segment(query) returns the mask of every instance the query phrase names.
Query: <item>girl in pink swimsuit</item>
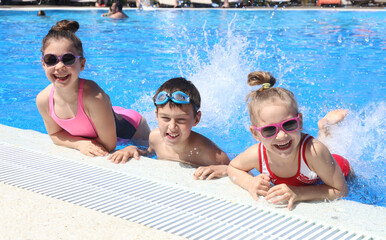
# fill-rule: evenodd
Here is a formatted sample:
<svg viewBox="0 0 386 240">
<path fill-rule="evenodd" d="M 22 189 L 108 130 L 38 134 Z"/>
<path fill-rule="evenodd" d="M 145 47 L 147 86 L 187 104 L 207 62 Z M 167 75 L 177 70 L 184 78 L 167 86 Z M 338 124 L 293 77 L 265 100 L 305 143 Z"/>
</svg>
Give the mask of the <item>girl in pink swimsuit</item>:
<svg viewBox="0 0 386 240">
<path fill-rule="evenodd" d="M 41 61 L 47 77 L 51 84 L 39 93 L 36 99 L 37 106 L 44 121 L 47 132 L 55 144 L 77 149 L 87 156 L 104 156 L 115 149 L 118 137 L 135 140 L 142 140 L 142 144 L 147 141 L 150 130 L 144 118 L 136 111 L 112 106 L 108 95 L 93 81 L 79 78 L 79 74 L 84 69 L 86 60 L 83 55 L 82 43 L 75 33 L 79 27 L 79 22 L 62 20 L 52 27 L 43 40 Z"/>
<path fill-rule="evenodd" d="M 262 85 L 261 89 L 251 92 L 248 96 L 248 105 L 251 122 L 250 130 L 254 138 L 261 142 L 252 146 L 232 160 L 228 168 L 228 175 L 233 182 L 247 190 L 256 201 L 261 195 L 268 201 L 274 203 L 288 202 L 288 209 L 292 209 L 295 202 L 313 200 L 336 199 L 347 195 L 348 189 L 345 178 L 350 172 L 350 167 L 348 161 L 339 155 L 331 155 L 327 147 L 310 135 L 302 133 L 303 120 L 293 93 L 286 89 L 274 86 L 276 79 L 267 72 L 254 72 L 248 75 L 248 82 L 249 86 Z M 332 120 L 336 123 L 344 119 L 345 114 L 335 111 L 328 114 L 322 122 Z M 247 173 L 255 167 L 261 174 L 254 177 Z M 320 179 L 324 183 L 315 184 Z M 324 131 L 322 123 L 320 131 Z"/>
</svg>

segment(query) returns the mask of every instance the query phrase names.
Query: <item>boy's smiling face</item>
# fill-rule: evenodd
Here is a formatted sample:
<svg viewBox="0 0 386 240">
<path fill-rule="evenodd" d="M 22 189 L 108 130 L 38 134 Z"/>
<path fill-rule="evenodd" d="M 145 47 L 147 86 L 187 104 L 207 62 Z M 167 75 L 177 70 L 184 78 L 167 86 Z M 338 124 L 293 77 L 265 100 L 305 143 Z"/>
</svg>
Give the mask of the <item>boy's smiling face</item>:
<svg viewBox="0 0 386 240">
<path fill-rule="evenodd" d="M 191 131 L 192 127 L 197 125 L 200 120 L 201 112 L 198 112 L 196 116 L 194 116 L 194 112 L 192 104 L 182 104 L 178 106 L 176 105 L 171 106 L 171 103 L 167 103 L 163 106 L 158 106 L 155 112 L 158 121 L 160 133 L 166 144 L 170 146 L 175 146 L 186 143 L 189 138 Z"/>
</svg>

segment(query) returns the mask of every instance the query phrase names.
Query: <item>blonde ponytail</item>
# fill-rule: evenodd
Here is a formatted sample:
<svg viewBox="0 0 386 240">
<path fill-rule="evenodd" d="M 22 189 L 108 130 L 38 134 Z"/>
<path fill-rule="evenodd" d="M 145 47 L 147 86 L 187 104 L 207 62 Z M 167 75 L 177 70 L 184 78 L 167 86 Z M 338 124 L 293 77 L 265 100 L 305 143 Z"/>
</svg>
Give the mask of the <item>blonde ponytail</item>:
<svg viewBox="0 0 386 240">
<path fill-rule="evenodd" d="M 249 73 L 247 82 L 249 86 L 253 86 L 262 85 L 262 87 L 248 94 L 246 99 L 248 103 L 248 107 L 251 121 L 253 125 L 257 125 L 257 118 L 259 114 L 259 110 L 261 109 L 265 102 L 270 101 L 276 101 L 276 99 L 280 99 L 286 104 L 293 108 L 295 112 L 294 114 L 298 114 L 298 107 L 297 102 L 292 92 L 286 89 L 279 87 L 272 87 L 276 84 L 276 79 L 268 72 L 260 71 Z"/>
</svg>

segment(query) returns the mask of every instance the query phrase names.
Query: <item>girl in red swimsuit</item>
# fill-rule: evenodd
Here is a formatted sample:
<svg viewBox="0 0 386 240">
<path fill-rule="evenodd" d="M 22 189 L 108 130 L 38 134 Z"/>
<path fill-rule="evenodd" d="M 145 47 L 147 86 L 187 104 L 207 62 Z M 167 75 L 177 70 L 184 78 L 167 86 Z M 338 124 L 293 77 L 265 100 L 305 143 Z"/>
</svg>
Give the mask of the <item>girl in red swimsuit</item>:
<svg viewBox="0 0 386 240">
<path fill-rule="evenodd" d="M 47 77 L 51 84 L 39 93 L 36 99 L 37 106 L 44 121 L 47 132 L 55 144 L 76 149 L 89 156 L 104 156 L 115 149 L 117 142 L 117 137 L 127 139 L 148 141 L 150 130 L 145 119 L 140 114 L 133 110 L 124 109 L 120 107 L 112 107 L 109 97 L 94 81 L 79 78 L 79 74 L 84 69 L 86 60 L 83 55 L 82 43 L 75 33 L 79 27 L 79 22 L 62 20 L 52 27 L 43 40 L 42 53 L 42 64 Z"/>
<path fill-rule="evenodd" d="M 309 135 L 302 133 L 303 120 L 293 93 L 286 89 L 274 86 L 276 79 L 267 72 L 254 72 L 248 75 L 248 82 L 249 86 L 262 85 L 260 89 L 252 92 L 248 95 L 249 105 L 248 103 L 250 117 L 252 124 L 250 130 L 253 135 L 260 143 L 254 145 L 231 161 L 228 167 L 228 174 L 233 182 L 247 190 L 256 201 L 259 196 L 264 196 L 267 201 L 274 203 L 288 202 L 288 209 L 292 209 L 295 202 L 310 200 L 336 199 L 347 195 L 348 189 L 345 178 L 350 172 L 350 167 L 348 161 L 342 157 L 337 155 L 332 156 L 326 146 Z M 329 113 L 319 124 L 322 129 L 325 123 L 333 121 L 338 122 L 344 119 L 346 112 L 342 110 Z M 261 174 L 254 177 L 247 173 L 255 167 Z M 318 179 L 322 180 L 324 184 L 315 184 Z"/>
</svg>

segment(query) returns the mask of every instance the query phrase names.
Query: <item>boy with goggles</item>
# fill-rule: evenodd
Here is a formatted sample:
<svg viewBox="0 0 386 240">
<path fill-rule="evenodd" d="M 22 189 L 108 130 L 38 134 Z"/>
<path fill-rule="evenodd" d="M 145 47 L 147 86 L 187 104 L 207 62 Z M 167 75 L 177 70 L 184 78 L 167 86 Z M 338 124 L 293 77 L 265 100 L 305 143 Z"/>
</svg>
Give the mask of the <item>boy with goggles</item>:
<svg viewBox="0 0 386 240">
<path fill-rule="evenodd" d="M 350 173 L 351 169 L 347 160 L 338 155 L 331 154 L 325 145 L 311 136 L 302 132 L 303 116 L 299 111 L 297 103 L 293 93 L 285 88 L 273 87 L 277 80 L 268 72 L 253 72 L 248 75 L 248 82 L 249 86 L 262 85 L 261 89 L 251 92 L 248 96 L 248 106 L 251 123 L 250 130 L 253 136 L 259 143 L 252 146 L 232 160 L 228 168 L 228 175 L 234 183 L 247 190 L 256 201 L 262 196 L 268 201 L 275 204 L 284 202 L 288 204 L 288 209 L 292 209 L 295 202 L 311 200 L 331 200 L 347 196 L 348 189 L 345 179 Z M 328 125 L 337 123 L 343 120 L 348 112 L 344 110 L 336 110 L 327 114 L 318 124 L 320 131 L 324 136 L 328 135 Z M 253 177 L 248 173 L 253 169 L 257 169 L 261 174 Z M 317 183 L 321 180 L 322 184 Z"/>
<path fill-rule="evenodd" d="M 229 158 L 219 147 L 206 137 L 196 132 L 192 131 L 192 127 L 197 125 L 201 119 L 200 104 L 200 94 L 194 85 L 189 81 L 183 78 L 173 78 L 164 83 L 157 91 L 153 99 L 156 108 L 155 113 L 158 121 L 159 127 L 151 131 L 149 138 L 149 148 L 147 152 L 140 150 L 133 146 L 129 146 L 113 154 L 117 162 L 126 162 L 129 157 L 139 158 L 139 154 L 146 154 L 153 151 L 159 159 L 175 161 L 186 163 L 198 167 L 194 174 L 195 179 L 209 179 L 221 177 L 227 175 L 227 166 L 229 163 Z"/>
<path fill-rule="evenodd" d="M 154 103 L 157 107 L 157 105 L 161 105 L 165 104 L 169 101 L 171 101 L 177 104 L 187 104 L 191 103 L 194 108 L 194 109 L 197 113 L 198 109 L 197 106 L 191 101 L 190 100 L 189 96 L 185 93 L 180 91 L 176 91 L 171 94 L 164 91 L 163 91 L 159 93 L 154 100 Z"/>
</svg>

